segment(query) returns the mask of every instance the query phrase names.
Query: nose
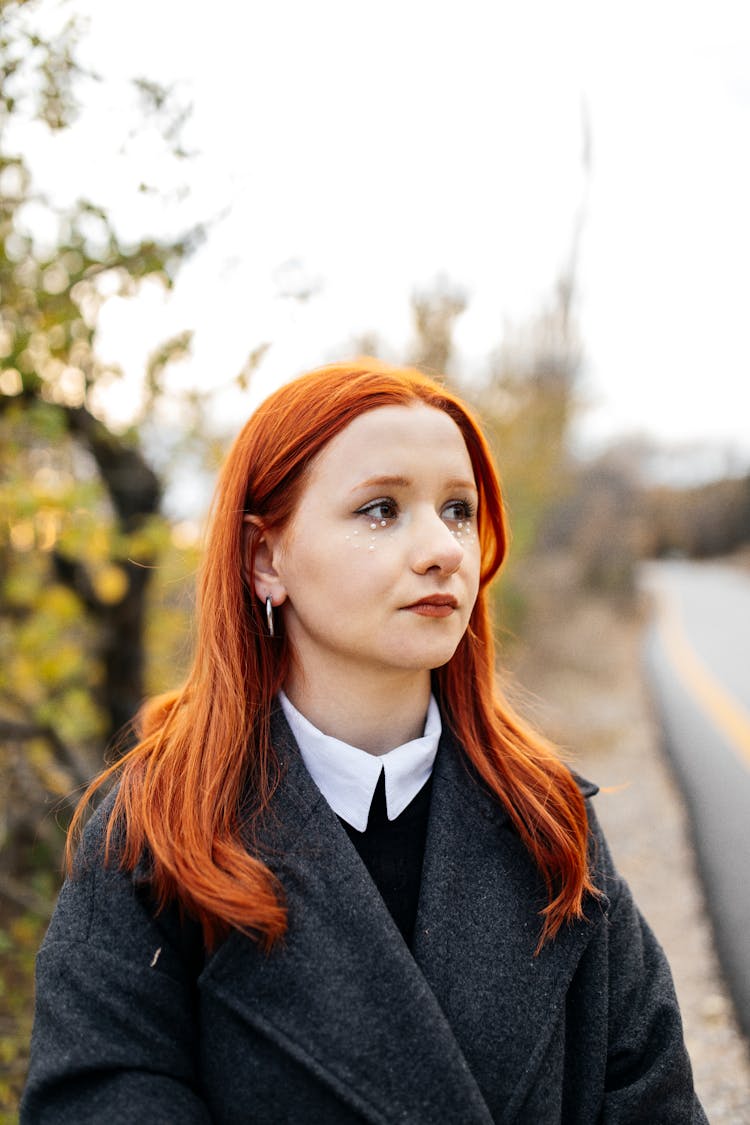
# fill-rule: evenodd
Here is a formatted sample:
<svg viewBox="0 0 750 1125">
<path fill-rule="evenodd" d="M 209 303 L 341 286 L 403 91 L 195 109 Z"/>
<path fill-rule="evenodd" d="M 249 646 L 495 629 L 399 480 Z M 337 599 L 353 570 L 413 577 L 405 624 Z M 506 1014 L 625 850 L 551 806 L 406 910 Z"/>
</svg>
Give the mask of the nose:
<svg viewBox="0 0 750 1125">
<path fill-rule="evenodd" d="M 416 521 L 414 528 L 414 543 L 412 551 L 412 569 L 419 574 L 425 574 L 432 570 L 445 575 L 453 574 L 460 566 L 464 556 L 464 548 L 437 512 L 432 511 Z"/>
</svg>

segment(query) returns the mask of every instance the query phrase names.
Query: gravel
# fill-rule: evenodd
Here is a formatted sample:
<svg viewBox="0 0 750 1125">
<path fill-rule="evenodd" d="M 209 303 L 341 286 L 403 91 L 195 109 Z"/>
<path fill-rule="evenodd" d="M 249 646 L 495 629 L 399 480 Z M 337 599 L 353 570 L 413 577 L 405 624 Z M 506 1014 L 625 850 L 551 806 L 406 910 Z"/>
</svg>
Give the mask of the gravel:
<svg viewBox="0 0 750 1125">
<path fill-rule="evenodd" d="M 571 582 L 569 569 L 558 560 L 548 560 L 526 577 L 534 590 L 528 633 L 530 644 L 514 654 L 512 671 L 525 690 L 510 689 L 517 705 L 563 748 L 574 768 L 602 787 L 595 804 L 618 866 L 629 882 L 638 903 L 667 953 L 675 981 L 697 1090 L 712 1125 L 750 1125 L 750 1050 L 736 1022 L 729 993 L 722 977 L 691 844 L 685 808 L 662 747 L 659 730 L 644 681 L 641 654 L 642 620 L 647 610 L 625 612 L 603 598 L 582 595 Z"/>
</svg>

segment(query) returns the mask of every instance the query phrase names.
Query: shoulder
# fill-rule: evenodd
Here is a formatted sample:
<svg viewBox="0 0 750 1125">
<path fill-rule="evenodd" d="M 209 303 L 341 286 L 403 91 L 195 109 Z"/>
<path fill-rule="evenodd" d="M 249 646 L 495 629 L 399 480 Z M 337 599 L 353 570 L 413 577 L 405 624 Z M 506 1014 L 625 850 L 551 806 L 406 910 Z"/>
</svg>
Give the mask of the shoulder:
<svg viewBox="0 0 750 1125">
<path fill-rule="evenodd" d="M 591 877 L 595 887 L 604 897 L 602 904 L 608 915 L 619 899 L 623 890 L 627 890 L 627 886 L 615 863 L 606 835 L 596 811 L 596 798 L 601 788 L 595 783 L 570 770 L 582 794 L 586 811 L 588 838 L 588 860 Z"/>
<path fill-rule="evenodd" d="M 576 772 L 573 768 L 569 770 L 582 795 L 585 799 L 589 799 L 597 795 L 601 788 L 594 782 L 589 780 Z"/>
<path fill-rule="evenodd" d="M 75 845 L 71 866 L 60 892 L 44 942 L 45 946 L 56 940 L 87 941 L 90 933 L 95 901 L 101 890 L 101 881 L 107 867 L 105 861 L 108 826 L 111 820 L 116 794 L 112 790 L 89 817 Z"/>
</svg>

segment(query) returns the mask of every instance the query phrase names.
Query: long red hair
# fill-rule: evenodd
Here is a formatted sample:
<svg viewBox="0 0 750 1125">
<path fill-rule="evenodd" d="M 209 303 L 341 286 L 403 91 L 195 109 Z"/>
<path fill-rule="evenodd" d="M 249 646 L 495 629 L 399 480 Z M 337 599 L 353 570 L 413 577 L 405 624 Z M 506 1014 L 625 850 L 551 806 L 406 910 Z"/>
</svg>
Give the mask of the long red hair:
<svg viewBox="0 0 750 1125">
<path fill-rule="evenodd" d="M 503 804 L 543 877 L 548 893 L 539 946 L 567 921 L 581 916 L 584 893 L 594 891 L 587 864 L 587 817 L 577 783 L 549 745 L 518 718 L 497 690 L 493 639 L 487 603 L 487 587 L 501 566 L 507 547 L 507 531 L 499 482 L 487 444 L 475 419 L 459 399 L 417 370 L 390 366 L 367 358 L 320 368 L 278 389 L 255 411 L 231 447 L 219 479 L 200 579 L 198 630 L 193 664 L 183 688 L 145 703 L 138 718 L 139 744 L 92 782 L 76 810 L 68 846 L 68 862 L 88 799 L 112 776 L 120 777 L 107 835 L 108 861 L 117 829 L 119 864 L 131 871 L 147 851 L 152 888 L 159 906 L 175 900 L 201 922 L 208 948 L 236 927 L 269 947 L 286 932 L 283 889 L 267 866 L 248 850 L 246 832 L 268 807 L 278 777 L 269 724 L 274 698 L 286 679 L 290 655 L 284 636 L 269 640 L 263 607 L 243 580 L 243 534 L 250 527 L 249 557 L 244 570 L 251 573 L 260 529 L 283 527 L 292 516 L 312 462 L 329 441 L 361 413 L 383 406 L 423 403 L 449 414 L 462 432 L 473 467 L 479 495 L 477 520 L 481 554 L 480 590 L 467 631 L 450 661 L 434 673 L 444 717 L 484 782 Z"/>
</svg>

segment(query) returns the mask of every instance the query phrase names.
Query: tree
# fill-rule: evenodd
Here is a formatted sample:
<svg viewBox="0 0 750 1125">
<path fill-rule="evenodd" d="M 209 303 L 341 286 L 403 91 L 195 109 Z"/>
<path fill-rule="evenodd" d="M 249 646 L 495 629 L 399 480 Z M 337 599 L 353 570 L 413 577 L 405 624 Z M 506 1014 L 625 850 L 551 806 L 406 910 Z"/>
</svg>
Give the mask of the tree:
<svg viewBox="0 0 750 1125">
<path fill-rule="evenodd" d="M 433 285 L 416 290 L 412 296 L 412 313 L 416 338 L 410 362 L 432 374 L 449 372 L 454 351 L 453 334 L 456 320 L 465 311 L 467 303 L 466 294 L 458 287 L 450 283 L 444 278 L 439 278 Z"/>
<path fill-rule="evenodd" d="M 108 295 L 132 295 L 147 277 L 169 287 L 202 233 L 195 227 L 176 237 L 124 240 L 106 209 L 88 198 L 60 201 L 38 187 L 22 146 L 30 132 L 54 137 L 70 127 L 80 110 L 80 88 L 98 79 L 75 61 L 80 21 L 63 18 L 61 7 L 36 0 L 0 0 L 0 359 L 0 505 L 0 738 L 4 745 L 3 767 L 10 775 L 32 777 L 59 794 L 84 781 L 101 762 L 102 748 L 131 717 L 143 698 L 145 608 L 155 562 L 169 541 L 161 511 L 162 481 L 146 455 L 137 428 L 117 429 L 105 417 L 103 392 L 121 373 L 97 357 L 96 336 L 100 311 Z M 162 87 L 137 79 L 138 94 L 150 104 L 150 121 L 158 121 L 175 161 L 185 157 L 179 134 L 187 114 Z M 148 371 L 146 398 L 156 399 L 168 361 L 185 352 L 188 334 L 163 345 Z M 10 836 L 29 813 L 23 803 L 13 813 Z"/>
<path fill-rule="evenodd" d="M 203 230 L 186 222 L 177 234 L 126 237 L 106 204 L 84 197 L 64 199 L 45 184 L 27 151 L 57 145 L 77 123 L 87 87 L 100 81 L 77 62 L 82 25 L 65 4 L 44 0 L 0 0 L 0 853 L 0 949 L 2 953 L 0 1051 L 11 1077 L 0 1082 L 0 1118 L 10 1112 L 22 1081 L 29 1032 L 32 960 L 58 879 L 62 833 L 49 811 L 49 795 L 62 801 L 102 766 L 104 746 L 135 711 L 146 692 L 147 603 L 165 569 L 171 581 L 174 551 L 170 530 L 161 513 L 163 470 L 150 455 L 138 424 L 117 427 L 106 414 L 106 389 L 123 376 L 97 355 L 97 330 L 104 301 L 113 295 L 132 296 L 146 279 L 171 287 L 182 262 L 198 243 Z M 141 105 L 139 129 L 158 129 L 179 179 L 186 154 L 181 138 L 188 112 L 169 91 L 151 81 L 134 79 L 134 97 Z M 160 346 L 145 372 L 141 418 L 151 415 L 165 393 L 165 372 L 190 346 L 187 332 Z M 131 198 L 158 199 L 146 176 L 137 175 Z M 175 612 L 174 584 L 159 617 L 162 634 L 167 614 Z M 195 395 L 187 404 L 196 414 L 201 404 Z"/>
<path fill-rule="evenodd" d="M 707 558 L 729 554 L 746 547 L 750 541 L 750 475 L 739 477 L 725 477 L 692 487 L 657 485 L 642 489 L 642 537 L 644 552 L 648 557 L 661 557 L 675 554 L 698 558 Z"/>
<path fill-rule="evenodd" d="M 506 492 L 514 539 L 514 553 L 521 556 L 535 547 L 541 525 L 551 505 L 560 499 L 569 482 L 570 470 L 567 441 L 576 406 L 577 379 L 580 366 L 580 345 L 570 307 L 572 289 L 560 283 L 547 309 L 521 326 L 509 330 L 503 343 L 492 358 L 488 374 L 478 388 L 474 400 L 483 417 L 496 452 Z"/>
</svg>

